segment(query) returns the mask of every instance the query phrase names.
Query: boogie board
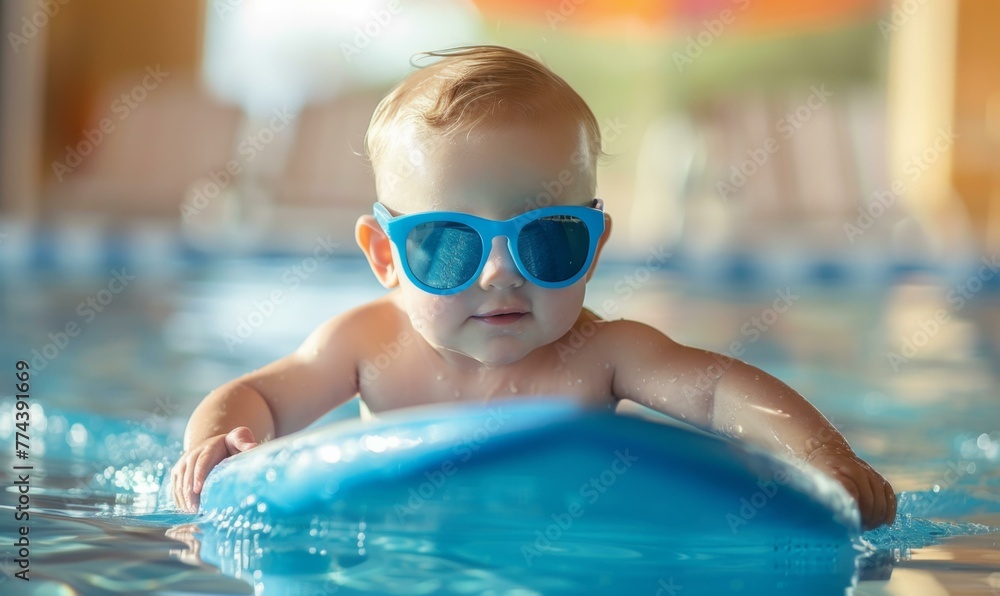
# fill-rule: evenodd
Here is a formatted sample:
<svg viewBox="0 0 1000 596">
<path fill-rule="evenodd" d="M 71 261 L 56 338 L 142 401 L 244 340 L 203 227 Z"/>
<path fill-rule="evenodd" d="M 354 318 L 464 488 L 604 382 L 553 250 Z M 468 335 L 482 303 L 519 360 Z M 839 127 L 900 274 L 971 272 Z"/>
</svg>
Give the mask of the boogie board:
<svg viewBox="0 0 1000 596">
<path fill-rule="evenodd" d="M 342 548 L 317 565 L 343 565 L 329 557 L 379 557 L 384 565 L 403 553 L 445 553 L 468 566 L 506 571 L 543 582 L 523 586 L 545 588 L 543 580 L 589 573 L 632 578 L 627 585 L 655 592 L 670 568 L 696 574 L 693 582 L 719 580 L 718 571 L 739 572 L 740 581 L 762 572 L 769 578 L 800 578 L 807 587 L 819 576 L 844 580 L 852 575 L 860 531 L 858 507 L 839 483 L 806 465 L 787 461 L 719 437 L 641 419 L 584 409 L 571 400 L 534 398 L 475 404 L 453 404 L 399 410 L 376 422 L 348 420 L 310 428 L 227 459 L 208 475 L 201 501 L 209 557 L 227 558 L 226 543 L 239 550 L 253 534 L 253 544 L 318 552 L 308 537 L 326 536 Z M 305 558 L 288 557 L 288 572 L 300 571 Z M 337 550 L 328 539 L 321 551 Z"/>
</svg>

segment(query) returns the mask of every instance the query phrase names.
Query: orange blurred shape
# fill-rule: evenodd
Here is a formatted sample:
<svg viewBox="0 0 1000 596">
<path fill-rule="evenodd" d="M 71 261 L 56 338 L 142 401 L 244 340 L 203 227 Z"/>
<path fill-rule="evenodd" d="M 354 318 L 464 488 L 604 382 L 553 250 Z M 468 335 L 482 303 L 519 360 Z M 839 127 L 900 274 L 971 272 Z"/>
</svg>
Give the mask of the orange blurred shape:
<svg viewBox="0 0 1000 596">
<path fill-rule="evenodd" d="M 674 11 L 674 6 L 681 0 L 473 0 L 486 18 L 497 20 L 515 19 L 529 22 L 538 21 L 555 29 L 566 25 L 574 27 L 590 28 L 625 22 L 637 23 L 646 26 L 657 26 L 668 21 L 670 16 Z"/>
<path fill-rule="evenodd" d="M 473 0 L 485 17 L 496 20 L 515 19 L 540 22 L 554 28 L 568 26 L 587 28 L 614 27 L 623 23 L 640 24 L 648 30 L 699 25 L 706 20 L 718 19 L 726 9 L 738 16 L 739 27 L 764 28 L 814 26 L 852 20 L 865 16 L 879 14 L 887 4 L 884 0 L 839 0 L 835 2 L 817 2 L 805 0 Z"/>
</svg>

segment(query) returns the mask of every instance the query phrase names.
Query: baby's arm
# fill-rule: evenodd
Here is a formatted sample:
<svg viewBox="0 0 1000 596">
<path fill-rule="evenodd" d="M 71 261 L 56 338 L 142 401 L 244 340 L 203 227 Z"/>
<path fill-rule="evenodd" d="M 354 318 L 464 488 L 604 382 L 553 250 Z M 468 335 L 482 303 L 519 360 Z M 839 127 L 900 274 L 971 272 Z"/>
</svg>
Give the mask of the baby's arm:
<svg viewBox="0 0 1000 596">
<path fill-rule="evenodd" d="M 223 385 L 208 395 L 193 412 L 185 432 L 184 453 L 172 470 L 174 499 L 180 508 L 191 511 L 197 510 L 203 483 L 209 472 L 223 459 L 256 446 L 258 442 L 300 430 L 329 410 L 354 396 L 358 392 L 357 377 L 358 347 L 365 335 L 360 330 L 368 313 L 357 309 L 333 318 L 313 332 L 297 351 L 262 368 Z"/>
<path fill-rule="evenodd" d="M 869 528 L 893 522 L 897 503 L 892 488 L 886 480 L 855 454 L 844 438 L 821 413 L 800 395 L 781 381 L 761 370 L 733 358 L 677 344 L 652 327 L 629 321 L 609 323 L 614 349 L 610 352 L 617 355 L 612 391 L 617 397 L 632 400 L 706 430 L 758 445 L 772 452 L 787 453 L 809 462 L 840 481 L 858 502 L 863 525 Z"/>
</svg>

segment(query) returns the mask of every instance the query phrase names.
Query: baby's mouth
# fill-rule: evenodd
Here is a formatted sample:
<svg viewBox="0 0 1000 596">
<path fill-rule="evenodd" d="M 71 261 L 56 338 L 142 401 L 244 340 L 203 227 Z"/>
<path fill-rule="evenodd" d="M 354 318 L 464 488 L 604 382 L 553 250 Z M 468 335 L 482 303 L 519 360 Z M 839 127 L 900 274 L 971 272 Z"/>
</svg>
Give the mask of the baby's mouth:
<svg viewBox="0 0 1000 596">
<path fill-rule="evenodd" d="M 527 315 L 527 312 L 519 310 L 502 309 L 488 312 L 473 316 L 472 318 L 477 321 L 490 325 L 509 325 L 517 322 Z"/>
</svg>

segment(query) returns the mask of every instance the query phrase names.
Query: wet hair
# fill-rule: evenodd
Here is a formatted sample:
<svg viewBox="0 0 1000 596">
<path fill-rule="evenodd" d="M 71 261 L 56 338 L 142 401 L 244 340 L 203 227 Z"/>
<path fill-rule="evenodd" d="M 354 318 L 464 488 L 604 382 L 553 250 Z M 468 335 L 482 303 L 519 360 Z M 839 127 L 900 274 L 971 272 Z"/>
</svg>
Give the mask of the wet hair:
<svg viewBox="0 0 1000 596">
<path fill-rule="evenodd" d="M 533 123 L 562 118 L 569 124 L 582 126 L 587 141 L 591 170 L 601 154 L 601 132 L 595 116 L 581 97 L 561 78 L 536 59 L 506 47 L 485 45 L 463 47 L 417 54 L 410 62 L 419 68 L 391 90 L 376 107 L 365 138 L 365 152 L 375 168 L 399 136 L 412 129 L 421 141 L 432 136 L 444 137 L 473 131 L 478 127 L 509 124 L 511 120 Z M 437 58 L 426 67 L 418 64 L 423 60 Z"/>
</svg>

